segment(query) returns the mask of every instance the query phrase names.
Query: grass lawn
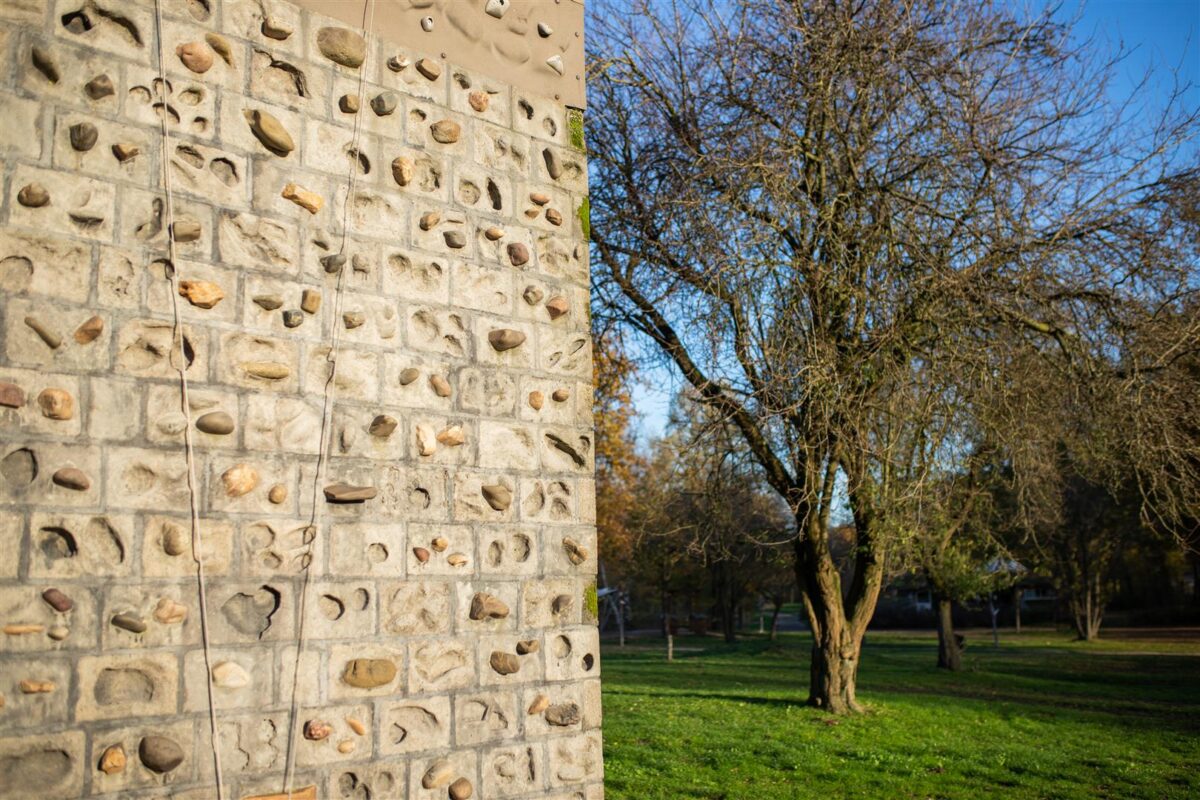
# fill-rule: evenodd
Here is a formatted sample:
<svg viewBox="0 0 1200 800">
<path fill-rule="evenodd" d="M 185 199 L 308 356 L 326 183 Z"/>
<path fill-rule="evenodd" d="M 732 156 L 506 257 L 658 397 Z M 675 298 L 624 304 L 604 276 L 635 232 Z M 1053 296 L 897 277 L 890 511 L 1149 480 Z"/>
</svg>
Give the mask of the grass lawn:
<svg viewBox="0 0 1200 800">
<path fill-rule="evenodd" d="M 785 634 L 777 645 L 755 636 L 731 646 L 713 638 L 676 637 L 676 662 L 667 664 L 662 640 L 634 640 L 624 650 L 606 641 L 603 651 L 606 787 L 607 800 L 790 800 L 797 798 L 1200 798 L 1200 641 L 1124 638 L 1091 644 L 1074 643 L 1062 632 L 1004 633 L 1000 649 L 991 648 L 989 634 L 972 632 L 962 673 L 935 670 L 936 642 L 929 634 L 869 633 L 859 678 L 859 695 L 870 713 L 841 720 L 805 706 L 809 639 L 806 634 Z"/>
</svg>

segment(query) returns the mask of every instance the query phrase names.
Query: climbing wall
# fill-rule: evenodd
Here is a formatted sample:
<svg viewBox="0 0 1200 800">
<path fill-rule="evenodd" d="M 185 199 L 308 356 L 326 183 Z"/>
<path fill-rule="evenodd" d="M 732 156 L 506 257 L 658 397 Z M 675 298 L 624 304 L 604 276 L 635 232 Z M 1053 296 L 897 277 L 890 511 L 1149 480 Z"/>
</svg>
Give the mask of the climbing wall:
<svg viewBox="0 0 1200 800">
<path fill-rule="evenodd" d="M 0 729 L 0 798 L 284 798 L 479 798 L 602 799 L 587 249 L 586 177 L 580 113 L 543 94 L 456 66 L 453 53 L 420 52 L 421 38 L 395 42 L 277 0 L 89 0 L 0 0 Z M 487 25 L 494 2 L 455 0 Z"/>
</svg>

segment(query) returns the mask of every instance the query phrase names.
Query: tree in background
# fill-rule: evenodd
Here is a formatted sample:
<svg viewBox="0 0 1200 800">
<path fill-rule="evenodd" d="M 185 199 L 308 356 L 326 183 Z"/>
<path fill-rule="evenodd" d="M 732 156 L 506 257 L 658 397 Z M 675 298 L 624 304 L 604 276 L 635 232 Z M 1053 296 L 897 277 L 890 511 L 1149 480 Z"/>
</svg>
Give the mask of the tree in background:
<svg viewBox="0 0 1200 800">
<path fill-rule="evenodd" d="M 1195 177 L 1177 163 L 1178 147 L 1196 134 L 1196 113 L 1173 98 L 1162 115 L 1126 114 L 1107 100 L 1115 63 L 1078 46 L 1048 10 L 1027 18 L 1001 3 L 739 0 L 735 2 L 597 2 L 591 6 L 588 146 L 593 177 L 591 198 L 596 316 L 618 321 L 655 344 L 713 414 L 726 421 L 792 516 L 794 568 L 813 636 L 809 702 L 837 714 L 859 710 L 855 688 L 861 643 L 909 502 L 926 478 L 909 470 L 913 431 L 951 375 L 995 376 L 1008 366 L 992 357 L 995 336 L 1026 336 L 1032 348 L 1061 347 L 1094 327 L 1110 327 L 1096 298 L 1136 296 L 1169 309 L 1187 294 L 1193 260 L 1174 258 L 1181 244 L 1164 209 Z M 844 581 L 830 550 L 829 530 L 839 482 L 844 482 L 854 523 L 853 567 Z"/>
</svg>

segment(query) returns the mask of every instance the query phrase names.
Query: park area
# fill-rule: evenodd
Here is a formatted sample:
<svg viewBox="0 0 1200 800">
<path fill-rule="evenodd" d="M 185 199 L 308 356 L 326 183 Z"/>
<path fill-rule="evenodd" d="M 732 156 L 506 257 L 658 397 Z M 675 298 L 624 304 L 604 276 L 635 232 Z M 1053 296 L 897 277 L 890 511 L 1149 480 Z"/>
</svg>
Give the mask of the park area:
<svg viewBox="0 0 1200 800">
<path fill-rule="evenodd" d="M 781 634 L 778 643 L 756 635 L 729 645 L 714 637 L 677 637 L 674 662 L 666 662 L 664 639 L 631 639 L 624 649 L 611 642 L 603 650 L 607 797 L 613 800 L 793 800 L 804 798 L 1179 798 L 1200 796 L 1200 684 L 1200 630 L 1114 631 L 1103 641 L 1087 643 L 1050 629 L 1002 633 L 1000 648 L 991 647 L 990 632 L 971 630 L 962 671 L 933 670 L 937 643 L 931 632 L 868 632 L 858 684 L 867 714 L 837 718 L 807 705 L 810 639 L 806 633 Z"/>
</svg>

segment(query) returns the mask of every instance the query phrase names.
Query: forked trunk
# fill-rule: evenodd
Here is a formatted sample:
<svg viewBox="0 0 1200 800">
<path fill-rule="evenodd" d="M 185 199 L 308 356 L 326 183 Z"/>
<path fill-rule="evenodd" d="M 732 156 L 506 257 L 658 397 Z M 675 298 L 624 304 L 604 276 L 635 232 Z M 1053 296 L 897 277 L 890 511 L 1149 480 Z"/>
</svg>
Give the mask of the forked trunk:
<svg viewBox="0 0 1200 800">
<path fill-rule="evenodd" d="M 1082 591 L 1072 596 L 1070 602 L 1070 609 L 1075 630 L 1079 639 L 1085 641 L 1094 641 L 1098 638 L 1104 611 L 1104 601 L 1101 595 L 1101 585 L 1099 579 L 1088 581 Z"/>
<path fill-rule="evenodd" d="M 809 704 L 835 714 L 857 713 L 864 710 L 856 698 L 856 683 L 859 660 L 860 643 L 842 635 L 815 639 L 812 649 Z"/>
<path fill-rule="evenodd" d="M 776 641 L 778 637 L 778 626 L 782 608 L 782 603 L 776 603 L 773 610 L 770 628 L 770 641 Z"/>
<path fill-rule="evenodd" d="M 938 597 L 936 603 L 937 628 L 938 636 L 938 667 L 957 672 L 961 667 L 962 649 L 954 631 L 952 615 L 952 604 L 950 600 Z"/>
</svg>

